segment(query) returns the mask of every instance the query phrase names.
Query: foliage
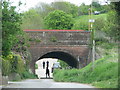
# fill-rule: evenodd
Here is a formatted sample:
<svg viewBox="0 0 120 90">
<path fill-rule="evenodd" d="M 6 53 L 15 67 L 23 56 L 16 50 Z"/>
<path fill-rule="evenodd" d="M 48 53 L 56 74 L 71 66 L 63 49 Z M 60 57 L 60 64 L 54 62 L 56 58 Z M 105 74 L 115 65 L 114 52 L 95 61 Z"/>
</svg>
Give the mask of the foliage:
<svg viewBox="0 0 120 90">
<path fill-rule="evenodd" d="M 37 76 L 31 73 L 27 70 L 25 71 L 21 74 L 20 74 L 22 79 L 36 79 L 37 77 Z"/>
<path fill-rule="evenodd" d="M 85 5 L 83 2 L 79 7 L 78 12 L 79 16 L 82 15 L 88 15 L 88 9 L 91 7 L 89 5 Z"/>
<path fill-rule="evenodd" d="M 13 56 L 16 57 L 18 60 L 17 59 L 18 63 L 17 61 L 18 65 L 17 63 L 17 68 L 16 72 L 20 74 L 21 73 L 25 71 L 25 65 L 24 61 L 19 57 L 21 56 L 15 55 L 17 56 Z"/>
<path fill-rule="evenodd" d="M 54 75 L 54 79 L 55 81 L 72 82 L 87 83 L 92 83 L 94 84 L 93 85 L 97 85 L 100 87 L 103 87 L 99 85 L 101 84 L 95 84 L 93 83 L 99 83 L 103 82 L 107 83 L 109 81 L 110 84 L 114 83 L 116 84 L 111 85 L 113 86 L 112 88 L 117 88 L 117 84 L 116 81 L 117 83 L 118 78 L 117 80 L 118 76 L 118 63 L 116 62 L 112 62 L 108 60 L 112 57 L 111 56 L 107 56 L 105 57 L 104 57 L 100 59 L 95 61 L 95 67 L 93 71 L 92 67 L 92 63 L 91 63 L 85 67 L 79 70 L 80 69 L 64 70 L 56 70 L 53 75 Z M 106 85 L 105 87 L 104 85 L 104 88 L 111 88 L 111 87 L 110 85 Z"/>
<path fill-rule="evenodd" d="M 50 41 L 55 42 L 57 42 L 57 38 L 54 36 L 53 35 L 50 39 Z"/>
<path fill-rule="evenodd" d="M 38 4 L 35 9 L 43 18 L 49 14 L 51 12 L 56 11 L 54 10 L 59 10 L 63 11 L 68 14 L 72 15 L 74 17 L 78 16 L 78 7 L 75 5 L 69 2 L 61 1 L 57 2 L 52 2 L 51 4 L 41 3 Z"/>
<path fill-rule="evenodd" d="M 7 76 L 8 75 L 12 73 L 17 73 L 18 75 L 24 73 L 25 71 L 28 67 L 28 63 L 29 62 L 27 61 L 31 59 L 30 57 L 30 53 L 28 53 L 27 46 L 28 46 L 27 41 L 27 37 L 26 37 L 24 32 L 21 30 L 22 18 L 22 14 L 16 11 L 16 6 L 11 6 L 11 3 L 8 1 L 4 0 L 3 2 L 2 0 L 2 12 L 3 10 L 2 15 L 3 13 L 2 18 L 2 37 L 3 35 L 2 40 L 3 38 L 2 43 L 2 50 L 3 54 L 2 59 L 3 63 L 2 67 L 3 75 Z M 11 53 L 11 51 L 13 52 L 15 53 Z M 19 52 L 20 55 L 18 55 Z M 29 59 L 28 60 L 26 60 L 25 59 Z M 17 54 L 13 54 L 16 53 L 17 53 Z M 22 58 L 21 59 L 21 55 L 22 57 Z M 23 58 L 25 58 L 23 59 L 25 60 L 22 59 Z M 19 4 L 20 6 L 20 3 Z"/>
<path fill-rule="evenodd" d="M 78 16 L 78 7 L 76 5 L 69 3 L 71 2 L 67 2 L 61 1 L 63 2 L 54 2 L 51 4 L 52 8 L 54 8 L 56 10 L 61 10 L 68 14 L 72 15 L 74 17 Z"/>
<path fill-rule="evenodd" d="M 95 18 L 94 29 L 94 30 L 98 30 L 102 31 L 102 30 L 104 27 L 105 23 L 105 19 L 101 18 L 97 18 L 96 20 Z"/>
<path fill-rule="evenodd" d="M 52 6 L 46 3 L 38 3 L 35 9 L 38 14 L 41 15 L 42 19 L 43 18 L 49 14 L 51 12 L 55 10 L 56 9 L 52 8 Z"/>
<path fill-rule="evenodd" d="M 113 88 L 117 88 L 118 86 L 118 80 L 116 79 L 109 79 L 109 80 L 97 82 L 94 82 L 92 85 L 96 86 L 98 88 L 107 88 L 105 87 Z"/>
<path fill-rule="evenodd" d="M 103 6 L 98 3 L 100 2 L 92 2 L 92 7 L 94 11 L 101 11 L 102 7 Z"/>
<path fill-rule="evenodd" d="M 9 75 L 11 73 L 15 73 L 13 72 L 20 73 L 24 72 L 25 68 L 24 63 L 20 56 L 15 54 L 11 54 L 13 53 L 10 54 L 6 57 L 2 58 L 2 65 L 3 75 Z"/>
<path fill-rule="evenodd" d="M 10 53 L 12 54 L 10 54 L 6 57 L 2 58 L 2 74 L 3 76 L 7 76 L 11 74 L 12 73 L 17 73 L 18 77 L 15 77 L 14 81 L 15 80 L 16 81 L 17 80 L 31 78 L 38 78 L 33 74 L 32 74 L 28 71 L 27 64 L 26 66 L 23 59 L 21 59 L 20 55 L 14 54 Z"/>
<path fill-rule="evenodd" d="M 9 75 L 11 71 L 11 64 L 9 60 L 6 60 L 2 58 L 1 57 L 2 61 L 2 75 L 5 76 Z"/>
<path fill-rule="evenodd" d="M 110 10 L 108 5 L 100 5 L 100 3 L 98 2 L 92 2 L 92 12 L 97 11 L 99 11 L 101 13 L 105 13 L 109 11 Z M 89 11 L 91 7 L 91 5 L 85 5 L 83 2 L 79 7 L 78 12 L 79 16 L 82 15 L 88 15 L 89 13 Z"/>
<path fill-rule="evenodd" d="M 34 42 L 41 42 L 41 40 L 39 39 L 33 38 L 29 38 L 29 41 Z"/>
<path fill-rule="evenodd" d="M 16 7 L 14 6 L 10 6 L 10 3 L 5 1 L 2 2 L 2 8 L 3 6 L 2 11 L 2 40 L 3 38 L 2 42 L 3 40 L 2 45 L 3 43 L 2 47 L 3 55 L 6 56 L 8 55 L 11 50 L 12 46 L 16 43 L 18 39 L 15 37 L 19 34 L 21 34 L 21 32 L 22 32 L 20 28 L 21 22 L 21 14 L 15 11 Z"/>
<path fill-rule="evenodd" d="M 120 36 L 119 33 L 120 35 L 119 26 L 120 28 L 119 24 L 120 26 L 120 20 L 119 22 L 120 16 L 119 9 L 120 3 L 118 2 L 114 2 L 110 4 L 109 7 L 110 9 L 108 13 L 107 19 L 105 23 L 105 25 L 103 29 L 103 31 L 107 33 L 109 36 L 110 37 L 115 40 L 119 40 Z"/>
<path fill-rule="evenodd" d="M 37 13 L 34 9 L 30 9 L 30 10 L 24 13 L 23 15 L 22 22 L 22 26 L 21 26 L 23 30 L 26 29 L 43 29 L 44 27 L 43 19 L 42 19 L 41 15 Z"/>
<path fill-rule="evenodd" d="M 38 69 L 38 64 L 35 64 L 35 69 Z"/>
<path fill-rule="evenodd" d="M 46 16 L 44 20 L 45 20 L 45 24 L 47 29 L 71 29 L 71 28 L 73 25 L 73 18 L 69 15 L 62 11 L 58 10 L 57 10 L 55 11 L 54 11 L 50 13 Z"/>
<path fill-rule="evenodd" d="M 119 32 L 120 26 L 120 20 L 119 22 L 120 18 L 120 11 L 119 13 L 120 9 L 120 2 L 114 2 L 113 5 L 114 5 L 114 9 L 116 12 L 116 22 L 114 22 L 112 23 L 116 23 L 116 28 L 115 32 L 116 38 L 119 42 L 120 39 L 120 30 Z"/>
<path fill-rule="evenodd" d="M 61 67 L 65 69 L 66 68 L 69 66 L 67 63 L 61 60 L 58 60 L 58 62 L 60 62 Z"/>
<path fill-rule="evenodd" d="M 72 28 L 73 29 L 80 30 L 78 29 L 84 30 L 88 30 L 88 23 L 84 21 L 77 21 L 79 22 L 75 22 Z"/>
<path fill-rule="evenodd" d="M 120 11 L 119 13 L 120 9 L 120 2 L 112 2 L 112 3 L 114 6 L 114 8 L 118 15 L 120 15 Z M 119 18 L 120 18 L 120 17 L 116 17 Z"/>
<path fill-rule="evenodd" d="M 116 22 L 117 18 L 116 20 L 116 12 L 114 11 L 110 11 L 108 14 L 107 20 L 103 29 L 103 31 L 107 33 L 109 36 L 115 38 L 113 39 L 118 39 L 119 37 L 119 28 L 118 30 L 119 26 Z"/>
</svg>

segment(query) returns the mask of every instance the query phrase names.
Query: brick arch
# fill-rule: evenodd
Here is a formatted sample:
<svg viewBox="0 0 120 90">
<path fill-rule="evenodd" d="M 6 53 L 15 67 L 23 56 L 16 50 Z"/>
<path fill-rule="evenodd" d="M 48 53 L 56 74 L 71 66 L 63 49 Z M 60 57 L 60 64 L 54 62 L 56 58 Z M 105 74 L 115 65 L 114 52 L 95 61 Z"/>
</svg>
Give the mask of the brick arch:
<svg viewBox="0 0 120 90">
<path fill-rule="evenodd" d="M 35 71 L 34 66 L 36 61 L 41 57 L 50 52 L 54 52 L 58 51 L 69 54 L 71 56 L 75 58 L 74 60 L 77 61 L 77 60 L 79 61 L 78 64 L 79 68 L 81 68 L 87 65 L 91 60 L 90 58 L 89 60 L 89 53 L 91 52 L 89 47 L 90 41 L 91 32 L 90 31 L 78 30 L 24 30 L 29 36 L 32 41 L 30 39 L 30 47 L 29 49 L 31 53 L 32 57 L 32 59 L 30 63 L 30 67 L 33 73 Z M 55 37 L 57 41 L 56 42 L 52 41 L 51 37 Z M 77 63 L 76 66 L 77 68 Z"/>
<path fill-rule="evenodd" d="M 66 62 L 68 65 L 74 68 L 78 68 L 79 67 L 78 64 L 79 66 L 78 62 L 79 63 L 77 59 L 75 58 L 73 54 L 70 54 L 70 52 L 66 52 L 62 50 L 52 50 L 54 51 L 50 51 L 46 52 L 41 56 L 40 57 L 38 60 L 45 58 L 54 58 L 59 59 Z"/>
<path fill-rule="evenodd" d="M 60 52 L 67 53 L 75 58 L 75 56 L 73 52 L 69 50 L 60 48 L 56 49 L 52 49 L 44 51 L 42 51 L 39 57 L 41 57 L 46 54 L 48 53 L 55 52 Z"/>
<path fill-rule="evenodd" d="M 77 68 L 81 68 L 85 66 L 88 62 L 89 61 L 86 62 L 85 60 L 87 57 L 89 50 L 89 48 L 85 46 L 77 46 L 79 47 L 75 46 L 66 46 L 68 47 L 64 46 L 53 46 L 55 47 L 51 46 L 47 47 L 43 46 L 44 47 L 40 46 L 42 47 L 30 47 L 30 49 L 29 49 L 31 53 L 32 57 L 32 62 L 31 60 L 30 64 L 31 62 L 30 67 L 33 73 L 35 72 L 35 67 L 34 69 L 35 65 L 34 67 L 36 61 L 39 61 L 37 60 L 46 54 L 52 52 L 61 52 L 69 54 L 69 56 L 73 57 L 72 60 L 73 61 L 77 63 L 77 64 L 74 64 L 73 67 Z M 79 56 L 79 61 L 77 62 L 78 58 Z M 71 65 L 70 62 L 69 64 Z M 59 57 L 58 59 L 60 59 Z"/>
</svg>

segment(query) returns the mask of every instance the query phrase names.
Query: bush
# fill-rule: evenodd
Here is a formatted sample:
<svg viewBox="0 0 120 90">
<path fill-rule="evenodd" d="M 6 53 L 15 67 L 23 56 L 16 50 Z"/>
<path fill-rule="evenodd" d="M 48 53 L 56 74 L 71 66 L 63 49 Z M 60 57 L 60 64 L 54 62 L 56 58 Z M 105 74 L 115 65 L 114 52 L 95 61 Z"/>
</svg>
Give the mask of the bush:
<svg viewBox="0 0 120 90">
<path fill-rule="evenodd" d="M 9 75 L 11 71 L 11 64 L 9 60 L 6 60 L 2 58 L 1 57 L 2 61 L 2 75 L 5 76 Z"/>
<path fill-rule="evenodd" d="M 17 69 L 18 70 L 16 70 L 18 74 L 19 72 L 19 74 L 25 71 L 25 66 L 23 60 L 18 60 Z"/>
<path fill-rule="evenodd" d="M 25 68 L 24 62 L 21 58 L 20 55 L 12 54 L 10 54 L 6 57 L 2 58 L 2 71 L 3 75 L 7 76 L 8 75 L 11 73 L 19 73 L 19 74 L 23 72 L 24 72 Z"/>
<path fill-rule="evenodd" d="M 16 75 L 13 80 L 16 81 L 23 79 L 32 78 L 30 79 L 37 78 L 37 76 L 34 76 L 36 75 L 30 73 L 27 69 L 28 69 L 24 62 L 24 60 L 22 60 L 20 55 L 14 54 L 12 53 L 10 54 L 6 57 L 2 58 L 2 74 L 3 76 L 7 76 L 11 74 L 16 73 Z"/>
<path fill-rule="evenodd" d="M 20 55 L 14 54 L 12 59 L 10 59 L 10 62 L 12 66 L 11 72 L 21 73 L 24 72 L 25 68 L 24 61 L 22 60 Z"/>
<path fill-rule="evenodd" d="M 59 61 L 62 68 L 67 68 L 69 65 L 65 62 L 61 60 L 58 60 L 58 63 Z"/>
<path fill-rule="evenodd" d="M 73 20 L 72 16 L 60 10 L 56 10 L 54 11 L 49 13 L 44 19 L 45 24 L 47 29 L 71 29 L 73 25 Z"/>
<path fill-rule="evenodd" d="M 35 64 L 35 69 L 38 69 L 38 64 Z"/>
<path fill-rule="evenodd" d="M 37 77 L 37 76 L 31 73 L 27 70 L 25 71 L 24 72 L 20 74 L 22 79 L 29 79 L 27 78 L 32 79 L 36 79 Z"/>
</svg>

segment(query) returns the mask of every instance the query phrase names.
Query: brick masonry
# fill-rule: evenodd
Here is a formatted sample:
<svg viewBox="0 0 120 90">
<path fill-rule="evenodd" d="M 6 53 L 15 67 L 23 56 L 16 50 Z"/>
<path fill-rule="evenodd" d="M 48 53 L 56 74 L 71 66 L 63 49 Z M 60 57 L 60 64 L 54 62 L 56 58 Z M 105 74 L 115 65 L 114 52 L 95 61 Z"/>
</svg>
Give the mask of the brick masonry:
<svg viewBox="0 0 120 90">
<path fill-rule="evenodd" d="M 89 48 L 90 40 L 90 32 L 88 31 L 81 31 L 77 30 L 71 31 L 66 30 L 62 31 L 54 30 L 55 31 L 49 30 L 40 30 L 36 31 L 32 30 L 30 31 L 24 30 L 28 35 L 28 36 L 30 39 L 30 45 L 31 45 L 29 49 L 32 55 L 31 68 L 34 73 L 34 65 L 37 60 L 40 59 L 47 57 L 56 58 L 61 59 L 65 61 L 73 67 L 77 68 L 81 68 L 87 65 L 90 61 L 88 58 L 89 58 L 89 54 L 90 50 Z M 63 55 L 64 58 L 60 58 L 63 57 L 59 55 Z M 67 59 L 69 60 L 66 60 Z"/>
</svg>

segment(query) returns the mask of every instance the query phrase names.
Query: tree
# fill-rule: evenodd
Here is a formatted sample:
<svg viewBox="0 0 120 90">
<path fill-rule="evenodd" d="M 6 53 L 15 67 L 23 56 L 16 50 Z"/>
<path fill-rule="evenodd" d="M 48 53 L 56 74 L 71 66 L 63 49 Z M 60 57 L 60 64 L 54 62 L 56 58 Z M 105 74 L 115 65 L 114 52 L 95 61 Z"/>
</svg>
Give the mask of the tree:
<svg viewBox="0 0 120 90">
<path fill-rule="evenodd" d="M 116 11 L 116 17 L 115 15 L 116 21 L 116 23 L 115 21 L 117 28 L 116 26 L 115 34 L 116 32 L 115 37 L 116 35 L 118 42 L 120 39 L 120 20 L 119 22 L 120 18 L 120 0 L 119 2 L 115 2 L 113 3 L 115 11 Z"/>
<path fill-rule="evenodd" d="M 83 2 L 79 7 L 78 14 L 80 15 L 78 16 L 83 15 L 88 15 L 88 9 L 91 7 L 89 5 L 85 5 Z"/>
<path fill-rule="evenodd" d="M 120 18 L 120 14 L 119 9 L 120 11 L 119 6 L 120 8 L 119 4 L 120 6 L 120 2 L 113 2 L 115 3 L 111 3 L 110 8 L 111 6 L 111 9 L 108 14 L 107 20 L 105 24 L 105 26 L 103 30 L 112 38 L 115 40 L 119 40 L 120 38 L 120 30 L 119 32 L 120 28 L 120 20 L 119 22 Z"/>
<path fill-rule="evenodd" d="M 99 2 L 92 2 L 92 4 L 93 8 L 97 11 L 100 11 L 101 9 L 101 4 L 100 6 Z"/>
<path fill-rule="evenodd" d="M 76 6 L 76 5 L 69 2 L 65 2 L 64 1 L 60 2 L 54 2 L 50 5 L 56 10 L 61 10 L 68 14 L 70 14 L 74 17 L 78 16 L 78 6 Z"/>
<path fill-rule="evenodd" d="M 95 19 L 94 28 L 93 26 L 94 30 L 96 30 L 101 31 L 103 28 L 105 24 L 105 19 L 100 17 L 100 18 Z"/>
<path fill-rule="evenodd" d="M 49 13 L 55 10 L 51 5 L 44 3 L 38 3 L 35 9 L 36 10 L 38 14 L 40 14 L 42 18 L 43 18 L 49 14 L 47 13 Z"/>
<path fill-rule="evenodd" d="M 2 6 L 2 1 L 0 1 L 0 51 L 2 51 L 2 7 L 1 4 Z M 3 52 L 0 52 L 0 56 L 2 53 Z"/>
<path fill-rule="evenodd" d="M 38 4 L 35 9 L 43 18 L 48 15 L 48 13 L 56 10 L 60 10 L 66 12 L 64 13 L 70 14 L 74 17 L 78 16 L 78 6 L 76 6 L 76 5 L 69 2 L 67 2 L 61 1 L 63 2 L 59 1 L 61 2 L 52 2 L 51 4 L 41 3 Z"/>
<path fill-rule="evenodd" d="M 21 34 L 22 32 L 21 28 L 20 27 L 22 21 L 21 16 L 21 14 L 15 11 L 16 7 L 14 6 L 10 6 L 10 2 L 3 1 L 2 4 L 2 52 L 3 56 L 7 56 L 11 50 L 14 44 L 17 43 L 18 40 L 17 35 Z"/>
<path fill-rule="evenodd" d="M 52 12 L 47 15 L 44 20 L 45 20 L 45 24 L 47 29 L 71 29 L 73 25 L 73 20 L 72 16 L 71 16 L 68 14 L 67 14 L 64 12 L 60 10 L 56 10 Z"/>
<path fill-rule="evenodd" d="M 39 14 L 34 10 L 36 9 L 29 9 L 31 10 L 27 11 L 23 14 L 22 25 L 22 29 L 43 29 L 44 27 L 43 20 L 40 14 Z"/>
</svg>

